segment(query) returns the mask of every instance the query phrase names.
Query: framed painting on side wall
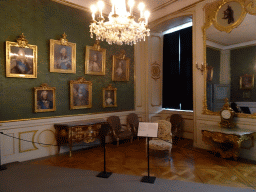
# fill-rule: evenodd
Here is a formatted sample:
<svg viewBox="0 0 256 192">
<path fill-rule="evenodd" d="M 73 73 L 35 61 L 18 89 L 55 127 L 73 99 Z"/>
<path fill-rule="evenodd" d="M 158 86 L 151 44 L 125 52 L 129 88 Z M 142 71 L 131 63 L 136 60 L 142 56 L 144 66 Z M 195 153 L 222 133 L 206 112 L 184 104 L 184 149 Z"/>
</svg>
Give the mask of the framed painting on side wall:
<svg viewBox="0 0 256 192">
<path fill-rule="evenodd" d="M 25 38 L 24 34 L 22 32 L 22 34 L 17 40 L 17 42 L 14 42 L 6 41 L 6 77 L 31 78 L 37 78 L 37 46 L 28 44 L 28 42 Z"/>
<path fill-rule="evenodd" d="M 91 108 L 92 106 L 92 83 L 91 81 L 87 81 L 82 77 L 81 77 L 77 80 L 71 80 L 70 83 L 70 109 L 76 109 Z"/>
<path fill-rule="evenodd" d="M 252 89 L 254 86 L 254 75 L 250 75 L 246 74 L 242 76 L 240 76 L 240 89 Z"/>
<path fill-rule="evenodd" d="M 46 84 L 43 84 L 39 87 L 34 87 L 34 112 L 45 112 L 56 111 L 56 110 L 55 97 L 56 99 L 55 92 L 56 88 L 54 87 L 50 87 Z"/>
<path fill-rule="evenodd" d="M 110 107 L 117 107 L 117 88 L 112 87 L 111 83 L 107 88 L 103 88 L 103 108 Z"/>
<path fill-rule="evenodd" d="M 113 59 L 112 74 L 112 81 L 129 81 L 129 71 L 130 59 L 126 57 L 124 49 L 123 51 L 122 49 L 119 55 L 113 55 Z"/>
<path fill-rule="evenodd" d="M 85 74 L 94 75 L 105 75 L 106 56 L 106 49 L 101 48 L 99 44 L 99 41 L 95 41 L 97 42 L 92 46 L 86 46 L 86 53 L 85 70 Z"/>
<path fill-rule="evenodd" d="M 50 72 L 65 73 L 76 73 L 76 44 L 74 43 L 68 42 L 68 41 L 66 37 L 68 36 L 64 33 L 62 38 L 60 40 L 56 40 L 50 39 Z"/>
</svg>

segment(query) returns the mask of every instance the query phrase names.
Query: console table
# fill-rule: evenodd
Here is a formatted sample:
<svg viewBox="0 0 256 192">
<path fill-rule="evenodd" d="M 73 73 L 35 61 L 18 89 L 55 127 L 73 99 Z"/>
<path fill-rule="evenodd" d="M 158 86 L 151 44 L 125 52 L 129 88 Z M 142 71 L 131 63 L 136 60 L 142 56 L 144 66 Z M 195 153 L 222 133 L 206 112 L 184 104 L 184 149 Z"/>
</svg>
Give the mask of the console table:
<svg viewBox="0 0 256 192">
<path fill-rule="evenodd" d="M 60 151 L 60 146 L 64 144 L 68 144 L 69 148 L 69 154 L 71 158 L 71 153 L 73 145 L 73 144 L 83 142 L 88 143 L 93 142 L 97 139 L 100 139 L 102 143 L 103 139 L 101 138 L 106 135 L 109 129 L 108 123 L 103 119 L 96 119 L 94 120 L 89 120 L 75 121 L 63 123 L 58 123 L 54 124 L 54 125 L 56 132 L 55 134 L 57 142 L 58 148 L 58 154 Z"/>
<path fill-rule="evenodd" d="M 202 139 L 205 143 L 210 145 L 212 147 L 213 151 L 220 153 L 221 157 L 226 158 L 228 158 L 232 157 L 236 160 L 239 155 L 240 148 L 242 148 L 241 145 L 244 141 L 249 140 L 251 141 L 251 145 L 245 149 L 251 149 L 254 145 L 254 135 L 255 133 L 256 132 L 238 128 L 229 128 L 231 129 L 226 128 L 222 128 L 217 125 L 209 125 L 209 127 L 205 128 L 202 132 Z"/>
</svg>

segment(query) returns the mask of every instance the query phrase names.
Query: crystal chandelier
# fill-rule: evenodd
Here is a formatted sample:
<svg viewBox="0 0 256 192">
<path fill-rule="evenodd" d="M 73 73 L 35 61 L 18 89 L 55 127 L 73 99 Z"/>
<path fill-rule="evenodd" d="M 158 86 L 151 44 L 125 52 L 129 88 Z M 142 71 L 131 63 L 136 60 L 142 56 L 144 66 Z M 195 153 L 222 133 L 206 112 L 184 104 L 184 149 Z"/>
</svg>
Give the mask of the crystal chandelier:
<svg viewBox="0 0 256 192">
<path fill-rule="evenodd" d="M 145 41 L 145 37 L 150 35 L 150 29 L 148 28 L 148 24 L 149 12 L 147 11 L 143 12 L 145 6 L 143 3 L 139 3 L 140 17 L 137 23 L 134 19 L 133 12 L 134 0 L 129 0 L 128 4 L 130 8 L 129 13 L 126 9 L 126 4 L 125 0 L 112 0 L 112 9 L 108 16 L 109 20 L 105 22 L 102 12 L 104 6 L 104 2 L 100 0 L 97 4 L 97 7 L 94 5 L 91 6 L 92 16 L 92 21 L 90 25 L 90 37 L 93 38 L 93 32 L 96 36 L 96 40 L 102 40 L 100 41 L 106 40 L 110 44 L 116 44 L 120 45 L 124 44 L 131 45 L 136 44 L 136 42 L 143 40 Z M 99 16 L 96 21 L 95 16 L 98 9 L 99 13 Z"/>
</svg>

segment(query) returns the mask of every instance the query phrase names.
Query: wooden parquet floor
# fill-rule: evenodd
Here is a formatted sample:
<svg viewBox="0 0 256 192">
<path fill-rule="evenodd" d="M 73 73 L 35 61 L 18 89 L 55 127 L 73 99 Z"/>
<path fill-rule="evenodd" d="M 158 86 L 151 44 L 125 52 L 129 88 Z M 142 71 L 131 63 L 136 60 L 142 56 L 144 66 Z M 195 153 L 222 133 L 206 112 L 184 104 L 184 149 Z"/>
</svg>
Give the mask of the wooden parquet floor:
<svg viewBox="0 0 256 192">
<path fill-rule="evenodd" d="M 215 156 L 209 151 L 193 148 L 191 140 L 182 139 L 175 145 L 173 145 L 171 157 L 168 159 L 168 153 L 162 153 L 159 151 L 150 151 L 150 175 L 159 178 L 174 180 L 180 180 L 184 181 L 236 187 L 256 189 L 256 163 L 239 158 L 237 161 L 230 159 L 224 159 Z M 142 176 L 147 175 L 148 164 L 146 152 L 145 139 L 134 140 L 133 143 L 122 141 L 119 146 L 111 143 L 106 144 L 106 171 L 122 174 L 126 174 Z M 103 171 L 104 162 L 103 153 L 103 147 L 99 146 L 95 147 L 89 148 L 72 152 L 72 157 L 69 157 L 68 153 L 52 156 L 31 161 L 32 164 L 42 164 L 63 167 L 99 171 Z"/>
</svg>

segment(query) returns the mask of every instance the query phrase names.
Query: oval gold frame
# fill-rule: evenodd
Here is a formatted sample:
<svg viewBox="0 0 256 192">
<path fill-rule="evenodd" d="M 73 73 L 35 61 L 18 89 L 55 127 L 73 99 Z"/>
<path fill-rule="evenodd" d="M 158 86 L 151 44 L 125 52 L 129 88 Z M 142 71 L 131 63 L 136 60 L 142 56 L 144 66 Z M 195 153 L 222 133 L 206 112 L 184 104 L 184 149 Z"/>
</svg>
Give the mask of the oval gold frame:
<svg viewBox="0 0 256 192">
<path fill-rule="evenodd" d="M 232 30 L 240 25 L 244 19 L 247 13 L 252 15 L 256 15 L 256 4 L 252 1 L 254 0 L 247 1 L 249 0 L 220 0 L 215 2 L 206 4 L 204 8 L 205 14 L 205 22 L 202 28 L 203 36 L 203 43 L 204 63 L 204 69 L 206 69 L 207 68 L 206 63 L 206 29 L 208 29 L 212 24 L 217 29 L 221 31 L 224 31 L 228 33 L 232 31 Z M 217 23 L 216 19 L 218 12 L 222 7 L 224 5 L 230 2 L 238 2 L 241 6 L 242 7 L 242 11 L 240 16 L 237 20 L 237 21 L 230 25 L 226 27 L 221 26 Z M 207 84 L 207 70 L 204 70 L 204 92 L 203 109 L 202 114 L 211 115 L 220 115 L 220 112 L 214 112 L 208 109 L 207 106 L 207 94 L 206 90 Z M 256 119 L 256 114 L 250 114 L 236 113 L 236 117 L 249 118 L 251 118 Z"/>
</svg>

